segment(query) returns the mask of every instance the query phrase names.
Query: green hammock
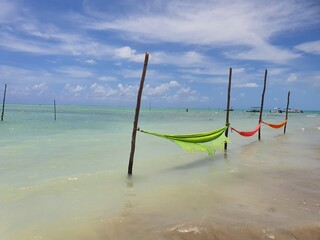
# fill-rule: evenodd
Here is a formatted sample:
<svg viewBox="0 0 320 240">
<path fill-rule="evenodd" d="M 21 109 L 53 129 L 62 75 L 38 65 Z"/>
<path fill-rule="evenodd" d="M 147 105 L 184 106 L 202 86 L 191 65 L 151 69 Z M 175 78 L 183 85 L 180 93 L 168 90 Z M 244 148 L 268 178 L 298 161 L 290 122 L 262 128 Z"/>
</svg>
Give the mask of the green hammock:
<svg viewBox="0 0 320 240">
<path fill-rule="evenodd" d="M 170 140 L 175 143 L 183 149 L 192 152 L 198 151 L 203 152 L 208 152 L 209 155 L 212 156 L 214 155 L 216 150 L 224 150 L 224 142 L 229 142 L 229 140 L 224 134 L 227 128 L 228 127 L 224 127 L 212 131 L 199 133 L 195 134 L 162 134 L 151 132 L 145 131 L 138 128 L 138 131 L 148 134 L 163 138 Z"/>
</svg>

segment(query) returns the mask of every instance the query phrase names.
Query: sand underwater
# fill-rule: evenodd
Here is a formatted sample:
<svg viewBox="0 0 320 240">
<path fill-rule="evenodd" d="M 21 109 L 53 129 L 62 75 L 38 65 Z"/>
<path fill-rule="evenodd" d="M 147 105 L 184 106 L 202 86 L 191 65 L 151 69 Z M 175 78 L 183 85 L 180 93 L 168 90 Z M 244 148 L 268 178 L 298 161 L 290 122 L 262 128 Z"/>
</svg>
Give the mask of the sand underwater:
<svg viewBox="0 0 320 240">
<path fill-rule="evenodd" d="M 247 139 L 234 132 L 229 132 L 230 143 L 227 152 L 217 151 L 214 158 L 202 153 L 188 153 L 170 141 L 140 133 L 137 137 L 133 176 L 127 177 L 134 108 L 91 107 L 85 106 L 58 106 L 57 122 L 53 120 L 52 105 L 7 105 L 4 122 L 0 122 L 0 240 L 59 239 L 222 239 L 320 239 L 320 112 L 290 113 L 286 134 L 280 129 L 273 129 L 267 126 L 262 126 L 262 140 L 258 141 L 256 135 Z M 165 133 L 188 133 L 206 131 L 222 127 L 225 122 L 225 112 L 217 109 L 174 109 L 150 109 L 141 110 L 139 125 L 142 129 Z M 258 120 L 258 114 L 236 110 L 230 114 L 230 122 L 235 128 L 248 131 L 254 129 Z M 266 122 L 281 123 L 286 115 L 266 112 L 262 116 Z"/>
</svg>

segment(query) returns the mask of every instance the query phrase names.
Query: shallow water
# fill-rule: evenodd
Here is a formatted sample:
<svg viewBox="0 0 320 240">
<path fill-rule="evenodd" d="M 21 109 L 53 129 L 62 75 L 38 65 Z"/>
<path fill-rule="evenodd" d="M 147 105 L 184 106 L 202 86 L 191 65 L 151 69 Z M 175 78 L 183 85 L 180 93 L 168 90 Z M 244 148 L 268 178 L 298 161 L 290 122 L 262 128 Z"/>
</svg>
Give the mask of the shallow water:
<svg viewBox="0 0 320 240">
<path fill-rule="evenodd" d="M 127 177 L 127 171 L 134 111 L 126 108 L 58 106 L 57 121 L 53 121 L 52 107 L 44 105 L 8 105 L 4 121 L 0 125 L 1 130 L 0 145 L 0 239 L 192 239 L 320 239 L 320 112 L 290 114 L 286 135 L 282 129 L 262 128 L 262 140 L 258 141 L 256 136 L 247 139 L 229 131 L 230 142 L 227 153 L 218 150 L 214 159 L 202 153 L 190 154 L 169 141 L 138 133 L 133 176 Z M 181 109 L 142 109 L 139 126 L 144 129 L 164 133 L 186 133 L 204 131 L 222 127 L 225 121 L 225 112 L 206 109 L 190 109 L 188 113 Z M 230 114 L 231 125 L 240 130 L 253 130 L 257 123 L 259 115 L 236 110 Z M 263 117 L 266 122 L 279 123 L 284 120 L 284 114 L 272 114 L 265 112 Z"/>
</svg>

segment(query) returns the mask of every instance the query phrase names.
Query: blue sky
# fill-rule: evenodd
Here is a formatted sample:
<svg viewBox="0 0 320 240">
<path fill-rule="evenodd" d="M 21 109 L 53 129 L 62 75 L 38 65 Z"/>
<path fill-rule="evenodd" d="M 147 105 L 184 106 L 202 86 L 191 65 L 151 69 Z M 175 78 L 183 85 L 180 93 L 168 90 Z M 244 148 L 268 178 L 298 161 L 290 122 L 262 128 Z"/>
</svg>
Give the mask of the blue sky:
<svg viewBox="0 0 320 240">
<path fill-rule="evenodd" d="M 126 106 L 134 106 L 146 50 L 150 53 L 150 57 L 143 95 L 143 106 L 174 107 L 199 107 L 224 108 L 226 104 L 227 88 L 229 68 L 233 68 L 231 104 L 234 108 L 247 108 L 260 105 L 264 71 L 268 68 L 268 76 L 265 103 L 265 108 L 286 107 L 287 91 L 291 91 L 290 106 L 294 108 L 320 110 L 320 2 L 316 0 L 305 1 L 271 0 L 267 1 L 235 0 L 224 1 L 220 0 L 177 1 L 173 0 L 110 0 L 106 1 L 90 0 L 59 0 L 49 1 L 27 0 L 0 0 L 0 96 L 8 83 L 7 103 L 50 104 L 55 98 L 58 104 L 76 104 Z"/>
</svg>

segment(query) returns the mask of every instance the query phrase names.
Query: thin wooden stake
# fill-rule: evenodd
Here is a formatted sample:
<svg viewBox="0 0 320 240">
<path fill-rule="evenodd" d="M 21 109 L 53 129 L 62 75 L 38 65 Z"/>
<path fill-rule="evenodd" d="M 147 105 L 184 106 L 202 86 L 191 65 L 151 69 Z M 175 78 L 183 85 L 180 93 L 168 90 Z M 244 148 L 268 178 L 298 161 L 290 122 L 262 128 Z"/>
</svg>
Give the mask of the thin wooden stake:
<svg viewBox="0 0 320 240">
<path fill-rule="evenodd" d="M 229 75 L 228 92 L 227 107 L 226 111 L 227 109 L 226 116 L 226 126 L 228 126 L 229 126 L 229 116 L 230 104 L 230 100 L 231 86 L 232 72 L 232 68 L 230 68 L 229 71 Z M 228 133 L 229 127 L 227 127 L 226 131 L 225 132 L 225 136 L 228 137 Z M 227 142 L 225 142 L 224 147 L 225 150 L 227 150 Z"/>
<path fill-rule="evenodd" d="M 56 122 L 56 101 L 54 99 L 54 119 Z"/>
<path fill-rule="evenodd" d="M 263 92 L 262 94 L 261 105 L 260 109 L 259 124 L 260 124 L 262 120 L 262 115 L 264 102 L 264 98 L 266 86 L 267 74 L 267 69 L 265 69 L 264 84 Z M 261 128 L 259 128 L 258 138 L 260 141 L 261 137 Z"/>
<path fill-rule="evenodd" d="M 290 97 L 290 91 L 288 91 L 287 103 L 286 112 L 286 119 L 288 119 L 288 112 Z M 284 135 L 286 133 L 286 129 L 287 123 L 285 123 L 284 130 Z"/>
<path fill-rule="evenodd" d="M 4 94 L 3 99 L 2 112 L 1 116 L 1 120 L 2 122 L 4 118 L 4 114 L 5 104 L 6 96 L 7 84 L 5 84 Z"/>
<path fill-rule="evenodd" d="M 128 174 L 131 175 L 132 175 L 132 171 L 134 158 L 135 148 L 136 135 L 138 124 L 139 115 L 141 102 L 141 98 L 146 74 L 149 56 L 149 53 L 147 52 L 146 51 L 145 56 L 144 65 L 141 78 L 140 85 L 137 98 L 137 102 L 135 111 L 135 115 L 134 119 L 132 136 L 131 145 L 131 149 L 129 161 L 128 170 Z"/>
</svg>

